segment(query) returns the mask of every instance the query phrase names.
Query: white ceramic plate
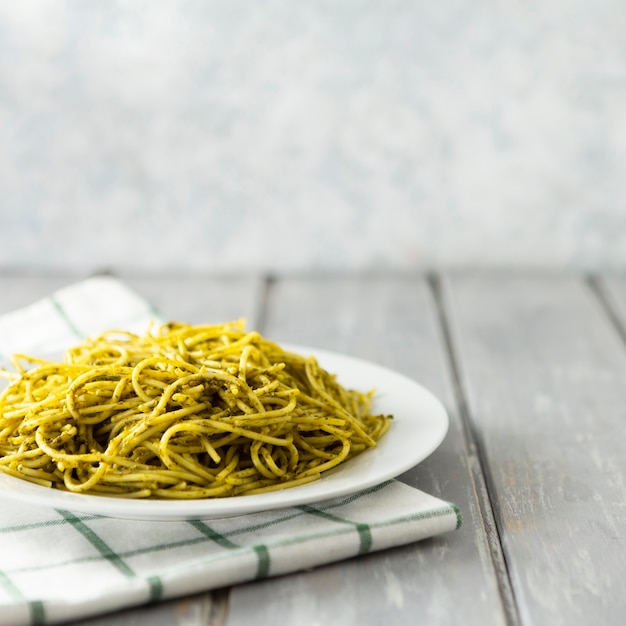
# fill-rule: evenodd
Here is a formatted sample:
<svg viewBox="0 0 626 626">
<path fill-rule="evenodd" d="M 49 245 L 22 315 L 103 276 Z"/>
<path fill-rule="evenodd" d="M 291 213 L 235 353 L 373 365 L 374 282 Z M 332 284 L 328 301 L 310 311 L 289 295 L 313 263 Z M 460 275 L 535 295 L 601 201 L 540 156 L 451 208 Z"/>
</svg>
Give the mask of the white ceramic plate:
<svg viewBox="0 0 626 626">
<path fill-rule="evenodd" d="M 320 480 L 301 486 L 264 494 L 186 501 L 152 500 L 136 500 L 71 493 L 43 487 L 0 473 L 0 497 L 54 508 L 118 518 L 148 520 L 178 520 L 222 518 L 322 501 L 350 494 L 379 484 L 412 468 L 432 453 L 444 439 L 448 426 L 448 416 L 441 402 L 422 386 L 401 374 L 371 363 L 339 354 L 298 346 L 287 347 L 301 354 L 313 354 L 318 358 L 320 366 L 337 375 L 340 383 L 346 387 L 365 391 L 376 388 L 372 411 L 394 415 L 390 429 L 377 446 L 326 473 Z"/>
</svg>

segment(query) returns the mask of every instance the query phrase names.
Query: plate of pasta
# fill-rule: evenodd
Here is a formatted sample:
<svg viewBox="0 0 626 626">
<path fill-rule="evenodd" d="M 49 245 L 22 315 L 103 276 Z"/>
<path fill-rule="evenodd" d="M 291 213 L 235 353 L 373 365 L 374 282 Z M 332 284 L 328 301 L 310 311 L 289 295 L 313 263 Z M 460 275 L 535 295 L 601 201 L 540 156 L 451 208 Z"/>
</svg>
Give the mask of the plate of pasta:
<svg viewBox="0 0 626 626">
<path fill-rule="evenodd" d="M 15 371 L 0 396 L 0 497 L 43 506 L 117 518 L 162 521 L 223 518 L 319 502 L 353 494 L 391 480 L 420 463 L 442 443 L 449 425 L 445 407 L 428 389 L 401 373 L 355 357 L 298 345 L 280 346 L 236 323 L 210 327 L 168 323 L 141 336 L 110 330 L 69 349 L 61 360 L 14 355 Z"/>
</svg>

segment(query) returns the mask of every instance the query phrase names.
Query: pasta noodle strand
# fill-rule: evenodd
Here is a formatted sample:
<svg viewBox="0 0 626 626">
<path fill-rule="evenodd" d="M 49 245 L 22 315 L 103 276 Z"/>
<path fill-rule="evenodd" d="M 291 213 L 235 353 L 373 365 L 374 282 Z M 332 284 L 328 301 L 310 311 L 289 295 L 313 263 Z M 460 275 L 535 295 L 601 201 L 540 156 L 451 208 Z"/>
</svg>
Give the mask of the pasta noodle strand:
<svg viewBox="0 0 626 626">
<path fill-rule="evenodd" d="M 75 492 L 119 497 L 176 499 L 211 498 L 260 493 L 306 484 L 366 449 L 374 447 L 390 426 L 391 416 L 370 414 L 372 393 L 345 389 L 332 374 L 321 368 L 315 358 L 289 352 L 255 332 L 246 332 L 243 320 L 225 324 L 197 326 L 175 322 L 149 328 L 143 336 L 120 330 L 107 331 L 68 349 L 62 362 L 53 362 L 21 354 L 13 355 L 14 372 L 1 372 L 10 382 L 0 395 L 0 471 L 43 486 Z"/>
</svg>

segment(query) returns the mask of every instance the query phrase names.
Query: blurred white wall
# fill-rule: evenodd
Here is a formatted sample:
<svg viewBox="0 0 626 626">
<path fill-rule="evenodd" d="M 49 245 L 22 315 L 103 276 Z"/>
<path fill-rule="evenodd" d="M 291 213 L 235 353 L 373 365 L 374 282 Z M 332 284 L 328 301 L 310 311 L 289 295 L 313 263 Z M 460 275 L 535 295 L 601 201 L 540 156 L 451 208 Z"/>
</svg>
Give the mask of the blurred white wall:
<svg viewBox="0 0 626 626">
<path fill-rule="evenodd" d="M 474 0 L 307 1 L 21 0 L 0 3 L 0 269 L 85 270 L 107 268 L 175 271 L 401 269 L 471 266 L 597 269 L 626 267 L 626 2 L 622 0 Z"/>
</svg>

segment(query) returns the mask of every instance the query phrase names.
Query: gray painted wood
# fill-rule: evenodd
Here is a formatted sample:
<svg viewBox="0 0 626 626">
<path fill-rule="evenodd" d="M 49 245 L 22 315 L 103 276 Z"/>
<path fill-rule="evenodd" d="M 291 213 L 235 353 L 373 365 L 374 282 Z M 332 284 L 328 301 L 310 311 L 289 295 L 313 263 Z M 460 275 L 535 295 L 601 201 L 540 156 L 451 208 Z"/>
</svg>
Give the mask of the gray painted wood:
<svg viewBox="0 0 626 626">
<path fill-rule="evenodd" d="M 474 432 L 488 472 L 489 485 L 522 623 L 559 625 L 622 624 L 626 607 L 624 591 L 626 510 L 624 423 L 626 416 L 626 350 L 602 305 L 587 283 L 575 278 L 471 276 L 453 276 L 446 284 L 447 301 L 451 312 L 454 337 Z"/>
<path fill-rule="evenodd" d="M 625 341 L 626 341 L 626 276 L 609 275 L 598 279 L 593 282 L 593 286 L 597 291 L 601 300 L 605 303 L 606 307 Z"/>
<path fill-rule="evenodd" d="M 249 326 L 254 326 L 259 318 L 264 288 L 264 280 L 258 277 L 246 276 L 223 277 L 199 276 L 183 276 L 161 277 L 122 274 L 118 275 L 125 283 L 149 301 L 169 319 L 194 323 L 217 323 L 246 317 Z M 51 276 L 27 275 L 21 276 L 0 274 L 0 315 L 28 305 L 41 298 L 45 297 L 55 291 L 85 278 L 85 276 L 55 275 Z"/>
<path fill-rule="evenodd" d="M 127 283 L 154 304 L 168 318 L 198 323 L 242 317 L 276 340 L 318 346 L 362 357 L 405 372 L 431 389 L 447 405 L 452 421 L 447 440 L 430 458 L 401 478 L 406 482 L 459 504 L 464 514 L 464 528 L 443 537 L 317 569 L 79 622 L 83 626 L 131 626 L 234 626 L 284 623 L 306 626 L 317 624 L 511 624 L 534 625 L 622 624 L 626 601 L 623 591 L 626 463 L 622 450 L 626 401 L 626 347 L 613 318 L 626 329 L 626 278 L 599 280 L 599 296 L 584 279 L 464 274 L 444 280 L 444 321 L 451 329 L 453 353 L 450 357 L 431 291 L 422 279 L 406 277 L 276 279 L 265 299 L 264 282 L 254 277 L 124 277 Z M 0 275 L 0 313 L 25 305 L 79 278 Z M 503 546 L 508 573 L 500 567 L 498 550 Z M 498 532 L 490 525 L 492 503 Z M 463 387 L 455 389 L 456 373 Z M 508 583 L 512 585 L 512 600 L 507 595 Z"/>
<path fill-rule="evenodd" d="M 453 623 L 498 625 L 504 623 L 504 614 L 486 539 L 473 477 L 472 458 L 466 447 L 452 392 L 443 342 L 437 324 L 433 300 L 424 280 L 409 278 L 386 278 L 356 279 L 319 278 L 278 280 L 270 291 L 264 333 L 273 339 L 335 350 L 368 359 L 403 372 L 426 385 L 445 402 L 451 415 L 450 431 L 443 445 L 431 458 L 403 476 L 405 482 L 458 504 L 464 512 L 464 528 L 439 538 L 284 577 L 236 587 L 231 592 L 228 626 L 287 624 L 301 626 L 324 624 L 448 624 Z"/>
<path fill-rule="evenodd" d="M 264 282 L 257 277 L 229 277 L 225 278 L 194 276 L 159 278 L 121 275 L 126 284 L 149 301 L 167 319 L 191 323 L 219 323 L 235 319 L 246 318 L 250 327 L 256 326 L 259 318 Z M 123 611 L 115 615 L 80 622 L 77 626 L 193 626 L 222 626 L 227 612 L 228 591 L 218 590 L 186 598 L 170 601 L 151 607 Z"/>
<path fill-rule="evenodd" d="M 197 324 L 210 323 L 220 323 L 242 318 L 246 319 L 248 327 L 253 328 L 258 322 L 261 311 L 265 283 L 261 278 L 244 276 L 219 277 L 201 276 L 182 276 L 160 277 L 120 274 L 121 278 L 131 287 L 152 303 L 167 319 Z"/>
<path fill-rule="evenodd" d="M 21 276 L 0 274 L 0 315 L 27 306 L 37 300 L 46 296 L 52 292 L 65 286 L 78 279 L 74 277 L 64 275 L 56 276 L 25 275 Z"/>
<path fill-rule="evenodd" d="M 125 276 L 123 278 L 128 285 L 158 308 L 166 318 L 193 323 L 206 323 L 219 322 L 245 317 L 252 325 L 256 324 L 263 290 L 263 282 L 257 278 L 221 278 L 191 277 L 161 278 Z M 221 626 L 225 618 L 227 606 L 227 591 L 219 590 L 214 592 L 162 603 L 158 605 L 125 610 L 111 615 L 75 622 L 76 626 L 191 626 Z M 46 277 L 28 276 L 15 277 L 0 275 L 0 314 L 25 306 L 79 279 L 71 276 Z"/>
<path fill-rule="evenodd" d="M 212 594 L 208 593 L 177 600 L 163 602 L 158 604 L 138 607 L 81 621 L 72 622 L 73 626 L 219 626 L 223 623 L 227 608 L 226 595 L 222 592 L 216 592 Z"/>
</svg>

